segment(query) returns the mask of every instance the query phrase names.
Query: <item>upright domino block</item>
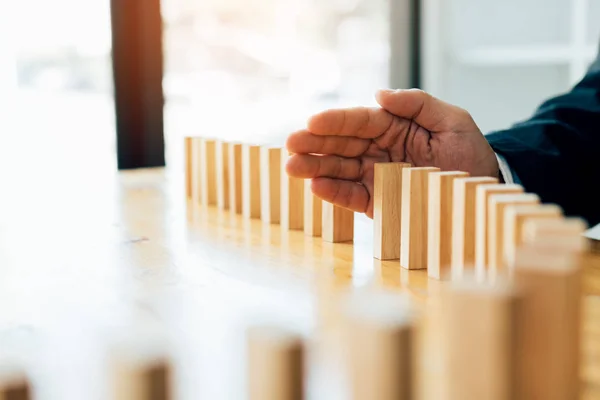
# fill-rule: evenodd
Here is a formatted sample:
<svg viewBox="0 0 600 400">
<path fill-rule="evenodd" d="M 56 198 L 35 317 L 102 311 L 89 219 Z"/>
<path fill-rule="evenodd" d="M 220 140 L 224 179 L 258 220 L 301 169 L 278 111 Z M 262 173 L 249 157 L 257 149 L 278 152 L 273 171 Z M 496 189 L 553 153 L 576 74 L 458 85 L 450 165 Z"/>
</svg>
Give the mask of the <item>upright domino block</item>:
<svg viewBox="0 0 600 400">
<path fill-rule="evenodd" d="M 415 354 L 417 325 L 414 317 L 409 311 L 384 304 L 372 304 L 371 298 L 365 298 L 353 309 L 348 311 L 345 319 L 347 324 L 345 331 L 347 335 L 350 394 L 348 398 L 354 400 L 407 400 L 416 398 L 416 391 Z"/>
<path fill-rule="evenodd" d="M 193 180 L 192 176 L 193 172 L 193 167 L 192 163 L 193 157 L 193 137 L 185 137 L 184 142 L 185 171 L 186 198 L 192 198 L 192 190 Z"/>
<path fill-rule="evenodd" d="M 217 180 L 216 157 L 216 140 L 208 139 L 202 139 L 201 144 L 201 160 L 202 164 L 201 171 L 201 195 L 202 199 L 201 201 L 204 206 L 212 206 L 217 205 Z"/>
<path fill-rule="evenodd" d="M 401 222 L 400 249 L 400 263 L 403 268 L 410 269 L 427 269 L 427 233 L 428 224 L 427 220 L 428 214 L 428 181 L 430 173 L 440 171 L 440 169 L 435 167 L 419 167 L 415 168 L 403 168 L 402 187 Z"/>
<path fill-rule="evenodd" d="M 311 188 L 311 180 L 306 179 L 304 183 L 304 226 L 303 228 L 306 235 L 314 237 L 320 237 L 322 234 L 322 200 L 313 194 Z"/>
<path fill-rule="evenodd" d="M 453 197 L 452 238 L 451 262 L 452 278 L 460 279 L 463 275 L 465 268 L 472 269 L 475 265 L 476 221 L 476 190 L 479 185 L 498 184 L 498 179 L 491 177 L 467 177 L 454 179 Z"/>
<path fill-rule="evenodd" d="M 374 196 L 373 203 L 374 249 L 374 257 L 383 260 L 392 260 L 400 258 L 401 205 L 402 181 L 402 172 L 404 168 L 412 166 L 410 164 L 401 162 L 391 162 L 389 163 L 376 163 L 374 166 Z"/>
<path fill-rule="evenodd" d="M 242 193 L 243 195 L 242 182 L 243 177 L 242 168 L 242 144 L 238 143 L 230 143 L 228 146 L 228 155 L 227 160 L 229 165 L 228 169 L 229 179 L 229 201 L 230 209 L 236 214 L 242 214 Z"/>
<path fill-rule="evenodd" d="M 217 141 L 216 146 L 216 176 L 217 198 L 217 206 L 219 210 L 228 210 L 230 206 L 230 189 L 229 156 L 229 143 L 221 141 Z"/>
<path fill-rule="evenodd" d="M 580 395 L 580 357 L 581 345 L 580 341 L 581 325 L 581 269 L 574 253 L 567 251 L 544 251 L 544 247 L 534 244 L 518 248 L 514 271 L 514 280 L 524 295 L 524 299 L 518 333 L 521 344 L 519 373 L 522 391 L 516 398 L 553 400 L 566 399 L 578 399 Z"/>
<path fill-rule="evenodd" d="M 261 175 L 260 180 L 261 217 L 262 221 L 268 224 L 279 224 L 281 220 L 281 172 L 282 152 L 281 148 L 263 146 L 260 150 L 260 171 Z"/>
<path fill-rule="evenodd" d="M 252 327 L 247 334 L 248 365 L 247 369 L 249 400 L 305 400 L 305 395 L 304 371 L 305 367 L 305 351 L 303 339 L 299 336 L 291 332 L 275 327 Z"/>
<path fill-rule="evenodd" d="M 503 257 L 502 262 L 511 270 L 514 265 L 516 252 L 517 248 L 523 244 L 523 226 L 526 221 L 537 219 L 557 219 L 563 217 L 562 209 L 558 206 L 554 204 L 537 204 L 535 205 L 513 205 L 506 207 L 504 217 L 504 237 L 502 253 Z"/>
<path fill-rule="evenodd" d="M 453 223 L 454 181 L 458 178 L 463 178 L 468 177 L 469 173 L 458 171 L 446 171 L 444 172 L 433 172 L 429 174 L 428 223 L 427 266 L 428 276 L 435 279 L 450 279 L 452 247 Z"/>
<path fill-rule="evenodd" d="M 115 364 L 114 368 L 111 368 L 113 375 L 112 399 L 119 400 L 170 400 L 175 399 L 171 381 L 171 367 L 169 362 L 161 357 L 157 357 L 146 354 L 135 354 L 121 354 L 113 360 Z"/>
<path fill-rule="evenodd" d="M 332 243 L 348 242 L 353 241 L 354 235 L 354 212 L 325 201 L 322 201 L 322 236 L 324 241 Z"/>
<path fill-rule="evenodd" d="M 514 194 L 523 193 L 524 189 L 521 185 L 513 184 L 488 184 L 486 185 L 479 185 L 476 190 L 476 202 L 475 247 L 475 268 L 480 278 L 484 278 L 480 274 L 487 269 L 486 266 L 488 259 L 488 229 L 490 218 L 490 211 L 488 206 L 490 196 L 497 194 Z"/>
<path fill-rule="evenodd" d="M 448 400 L 515 400 L 519 386 L 517 367 L 521 354 L 519 339 L 514 333 L 520 324 L 519 313 L 522 307 L 523 298 L 515 288 L 505 282 L 492 286 L 477 284 L 469 280 L 455 282 L 445 296 L 444 304 L 447 308 L 444 317 L 447 352 Z"/>
<path fill-rule="evenodd" d="M 285 166 L 289 157 L 289 153 L 283 152 L 281 159 L 281 228 L 284 230 L 303 230 L 304 224 L 305 205 L 304 200 L 305 195 L 304 180 L 289 176 L 285 170 Z M 321 224 L 319 219 L 319 225 Z"/>
<path fill-rule="evenodd" d="M 536 205 L 541 202 L 538 195 L 531 193 L 522 193 L 518 194 L 499 194 L 491 195 L 488 202 L 489 216 L 487 238 L 488 236 L 488 249 L 487 272 L 491 280 L 496 279 L 497 274 L 502 270 L 506 270 L 505 266 L 502 261 L 502 252 L 504 244 L 504 212 L 507 206 L 520 204 L 523 205 Z"/>
<path fill-rule="evenodd" d="M 523 224 L 523 244 L 540 246 L 541 244 L 553 246 L 555 248 L 566 250 L 580 247 L 582 243 L 582 235 L 587 228 L 587 224 L 583 219 L 576 217 L 567 217 L 565 218 L 551 218 L 527 220 Z"/>
<path fill-rule="evenodd" d="M 26 375 L 19 369 L 17 369 L 10 365 L 2 365 L 0 368 L 0 400 L 30 400 L 34 398 L 34 394 L 31 388 Z"/>
<path fill-rule="evenodd" d="M 248 219 L 257 219 L 261 218 L 261 186 L 260 182 L 261 178 L 260 167 L 260 146 L 256 145 L 250 145 L 244 144 L 242 147 L 242 206 L 243 216 Z"/>
<path fill-rule="evenodd" d="M 203 171 L 202 154 L 201 150 L 203 143 L 203 139 L 199 137 L 193 137 L 191 140 L 191 177 L 190 175 L 191 183 L 191 199 L 194 204 L 202 204 L 202 177 Z"/>
</svg>

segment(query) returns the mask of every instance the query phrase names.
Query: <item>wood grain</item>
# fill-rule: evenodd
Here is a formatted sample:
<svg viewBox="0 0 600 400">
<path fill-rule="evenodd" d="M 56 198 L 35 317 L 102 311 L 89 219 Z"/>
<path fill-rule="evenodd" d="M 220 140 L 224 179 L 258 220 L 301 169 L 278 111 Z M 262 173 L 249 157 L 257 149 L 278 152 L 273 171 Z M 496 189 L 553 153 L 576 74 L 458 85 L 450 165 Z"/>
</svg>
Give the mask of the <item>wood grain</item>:
<svg viewBox="0 0 600 400">
<path fill-rule="evenodd" d="M 306 179 L 304 183 L 303 195 L 304 199 L 304 207 L 303 212 L 304 216 L 303 227 L 304 232 L 307 236 L 318 237 L 322 236 L 322 200 L 313 194 L 311 188 L 311 180 Z"/>
<path fill-rule="evenodd" d="M 229 187 L 229 199 L 230 209 L 237 214 L 242 214 L 242 199 L 243 189 L 242 180 L 243 176 L 242 169 L 242 144 L 238 143 L 230 143 L 228 147 L 228 169 L 230 186 Z"/>
<path fill-rule="evenodd" d="M 250 219 L 261 219 L 261 184 L 260 151 L 261 147 L 258 145 L 252 145 L 244 144 L 242 147 L 242 212 L 245 218 Z"/>
<path fill-rule="evenodd" d="M 304 226 L 305 203 L 304 198 L 305 189 L 304 186 L 304 180 L 299 178 L 291 177 L 286 173 L 285 168 L 289 154 L 283 151 L 281 169 L 281 222 L 283 230 L 303 230 Z M 322 221 L 319 219 L 319 227 Z"/>
<path fill-rule="evenodd" d="M 278 224 L 281 222 L 281 206 L 282 200 L 281 196 L 282 192 L 281 186 L 282 178 L 281 173 L 282 153 L 282 149 L 278 147 L 262 146 L 260 149 L 260 182 L 261 218 L 265 223 Z"/>
<path fill-rule="evenodd" d="M 354 237 L 354 212 L 325 201 L 322 201 L 322 237 L 324 241 L 332 243 L 352 242 Z"/>
</svg>

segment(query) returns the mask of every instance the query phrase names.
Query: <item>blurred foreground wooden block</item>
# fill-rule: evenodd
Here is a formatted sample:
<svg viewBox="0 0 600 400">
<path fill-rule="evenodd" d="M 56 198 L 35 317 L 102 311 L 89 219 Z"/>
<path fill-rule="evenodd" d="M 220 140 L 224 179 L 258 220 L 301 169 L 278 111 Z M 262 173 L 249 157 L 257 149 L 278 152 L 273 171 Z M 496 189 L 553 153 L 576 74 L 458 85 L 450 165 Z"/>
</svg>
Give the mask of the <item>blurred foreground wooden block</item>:
<svg viewBox="0 0 600 400">
<path fill-rule="evenodd" d="M 318 237 L 322 236 L 322 205 L 323 201 L 312 193 L 311 186 L 311 180 L 306 179 L 304 183 L 304 223 L 303 229 L 305 234 L 309 236 Z"/>
<path fill-rule="evenodd" d="M 521 341 L 520 362 L 520 379 L 522 390 L 518 398 L 555 400 L 564 399 L 578 399 L 580 394 L 581 308 L 581 280 L 582 276 L 576 254 L 559 249 L 553 251 L 547 246 L 533 244 L 521 247 L 517 251 L 514 273 L 514 280 L 524 295 L 524 299 L 518 333 Z"/>
<path fill-rule="evenodd" d="M 522 306 L 522 298 L 514 287 L 505 282 L 493 286 L 476 283 L 470 279 L 454 283 L 447 293 L 444 302 L 447 311 L 444 316 L 446 347 L 448 354 L 446 369 L 448 375 L 449 393 L 448 400 L 516 400 L 519 386 L 517 371 L 518 362 L 522 354 L 517 337 L 514 333 L 520 324 L 519 313 Z"/>
<path fill-rule="evenodd" d="M 506 207 L 504 218 L 504 236 L 502 254 L 502 263 L 510 269 L 514 266 L 515 257 L 517 248 L 523 244 L 523 226 L 526 221 L 537 219 L 557 219 L 563 216 L 561 208 L 554 204 L 537 204 L 535 205 L 513 205 Z"/>
<path fill-rule="evenodd" d="M 465 269 L 473 269 L 475 265 L 476 197 L 476 189 L 479 185 L 492 184 L 498 184 L 498 179 L 491 177 L 466 177 L 454 179 L 453 197 L 454 197 L 453 203 L 452 230 L 451 243 L 452 241 L 451 260 L 452 277 L 458 279 L 462 277 Z"/>
<path fill-rule="evenodd" d="M 284 230 L 303 230 L 304 224 L 305 203 L 304 200 L 305 195 L 304 180 L 289 176 L 285 170 L 285 166 L 289 157 L 288 152 L 283 150 L 281 160 L 281 228 Z M 321 224 L 319 218 L 319 225 Z"/>
<path fill-rule="evenodd" d="M 294 333 L 275 327 L 252 327 L 247 334 L 248 363 L 247 367 L 248 381 L 248 399 L 253 400 L 305 400 L 305 381 L 304 377 L 305 363 L 305 346 L 302 338 Z"/>
<path fill-rule="evenodd" d="M 120 400 L 174 400 L 174 393 L 172 385 L 172 373 L 170 363 L 164 358 L 148 353 L 129 353 L 125 350 L 113 359 L 114 367 L 111 371 L 112 375 L 113 390 L 111 399 Z"/>
<path fill-rule="evenodd" d="M 428 202 L 427 265 L 428 277 L 435 279 L 449 279 L 451 276 L 451 261 L 453 226 L 453 220 L 454 180 L 458 178 L 463 178 L 469 175 L 467 172 L 455 171 L 446 171 L 442 172 L 432 172 L 429 176 Z"/>
<path fill-rule="evenodd" d="M 217 180 L 216 157 L 216 153 L 217 145 L 216 140 L 210 139 L 202 139 L 201 142 L 200 152 L 201 168 L 200 174 L 201 190 L 201 203 L 205 206 L 210 206 L 217 205 Z"/>
<path fill-rule="evenodd" d="M 29 383 L 25 373 L 11 365 L 2 365 L 0 368 L 0 400 L 32 400 L 34 397 Z"/>
<path fill-rule="evenodd" d="M 230 189 L 229 156 L 229 143 L 221 141 L 216 141 L 216 176 L 217 198 L 217 208 L 220 210 L 228 210 L 230 206 Z"/>
<path fill-rule="evenodd" d="M 322 236 L 324 241 L 333 243 L 350 242 L 354 240 L 354 212 L 325 201 L 322 201 Z"/>
<path fill-rule="evenodd" d="M 513 184 L 488 184 L 484 185 L 479 185 L 476 190 L 476 222 L 475 229 L 475 269 L 479 278 L 483 278 L 487 269 L 488 255 L 489 228 L 490 220 L 489 200 L 492 195 L 497 194 L 514 194 L 523 193 L 524 189 L 521 185 Z"/>
<path fill-rule="evenodd" d="M 272 147 L 262 146 L 260 149 L 260 180 L 261 220 L 268 224 L 279 224 L 281 220 L 281 184 L 282 180 L 281 175 L 281 162 L 282 149 L 277 147 Z"/>
<path fill-rule="evenodd" d="M 381 260 L 394 260 L 400 258 L 400 247 L 402 184 L 402 172 L 405 167 L 410 167 L 410 164 L 399 162 L 389 163 L 376 163 L 374 166 L 374 184 L 373 215 L 374 237 L 373 241 L 374 245 L 373 252 L 374 257 Z"/>
<path fill-rule="evenodd" d="M 229 201 L 230 209 L 236 214 L 242 214 L 242 200 L 243 194 L 242 181 L 243 177 L 242 168 L 242 144 L 238 143 L 230 143 L 228 146 L 228 155 L 227 159 L 229 166 L 228 165 L 229 183 Z"/>
<path fill-rule="evenodd" d="M 260 150 L 260 146 L 244 144 L 242 147 L 242 202 L 243 216 L 248 219 L 257 219 L 261 218 L 261 195 Z"/>
<path fill-rule="evenodd" d="M 485 273 L 487 278 L 494 280 L 500 272 L 506 270 L 502 261 L 502 252 L 504 244 L 504 224 L 505 210 L 507 206 L 520 204 L 523 205 L 536 205 L 541 202 L 538 195 L 531 193 L 520 193 L 516 194 L 494 194 L 489 197 L 488 205 L 489 215 L 487 234 L 488 241 L 487 248 L 488 259 L 486 263 L 486 268 Z"/>
<path fill-rule="evenodd" d="M 427 244 L 428 240 L 427 235 L 428 224 L 427 220 L 428 214 L 428 181 L 430 172 L 439 172 L 440 168 L 430 167 L 403 168 L 402 185 L 401 226 L 400 263 L 401 267 L 408 269 L 427 269 Z"/>
</svg>

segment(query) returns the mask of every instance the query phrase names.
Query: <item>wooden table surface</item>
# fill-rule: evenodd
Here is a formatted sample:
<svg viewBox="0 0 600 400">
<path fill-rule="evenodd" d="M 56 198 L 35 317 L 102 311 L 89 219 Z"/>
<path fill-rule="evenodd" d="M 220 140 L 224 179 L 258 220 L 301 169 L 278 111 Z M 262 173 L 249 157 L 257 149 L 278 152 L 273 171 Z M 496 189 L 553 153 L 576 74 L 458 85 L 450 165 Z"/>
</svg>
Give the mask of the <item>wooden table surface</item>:
<svg viewBox="0 0 600 400">
<path fill-rule="evenodd" d="M 302 232 L 282 232 L 278 226 L 245 220 L 240 216 L 186 206 L 181 171 L 156 169 L 82 177 L 40 173 L 41 179 L 20 181 L 0 203 L 0 357 L 22 357 L 28 364 L 40 399 L 107 399 L 106 350 L 122 336 L 142 337 L 156 335 L 164 337 L 175 363 L 177 393 L 179 399 L 245 399 L 244 362 L 244 327 L 257 322 L 275 322 L 289 325 L 314 338 L 310 378 L 311 398 L 332 400 L 347 398 L 339 355 L 341 336 L 336 312 L 340 293 L 349 288 L 359 293 L 385 289 L 405 294 L 415 307 L 434 316 L 437 294 L 446 284 L 427 279 L 426 272 L 401 270 L 397 262 L 378 262 L 371 254 L 371 220 L 357 216 L 355 244 L 332 244 L 304 236 Z M 600 274 L 591 270 L 585 274 L 583 380 L 586 399 L 600 398 Z M 440 358 L 440 343 L 435 318 L 426 318 L 419 388 L 420 399 L 444 399 L 444 375 Z"/>
</svg>

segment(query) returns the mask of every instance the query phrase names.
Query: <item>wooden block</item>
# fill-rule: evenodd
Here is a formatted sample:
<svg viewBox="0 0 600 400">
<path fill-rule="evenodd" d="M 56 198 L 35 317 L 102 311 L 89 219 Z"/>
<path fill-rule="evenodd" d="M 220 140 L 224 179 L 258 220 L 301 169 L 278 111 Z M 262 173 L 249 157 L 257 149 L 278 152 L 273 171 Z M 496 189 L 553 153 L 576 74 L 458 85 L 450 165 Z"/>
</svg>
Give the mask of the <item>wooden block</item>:
<svg viewBox="0 0 600 400">
<path fill-rule="evenodd" d="M 216 146 L 216 168 L 217 204 L 218 210 L 228 210 L 230 206 L 230 184 L 229 161 L 228 159 L 229 155 L 229 145 L 227 142 L 217 141 Z"/>
<path fill-rule="evenodd" d="M 523 226 L 526 221 L 536 219 L 557 219 L 563 217 L 562 209 L 558 206 L 554 204 L 539 204 L 535 205 L 511 205 L 505 208 L 504 224 L 503 258 L 502 263 L 512 270 L 514 264 L 516 251 L 523 243 Z"/>
<path fill-rule="evenodd" d="M 250 145 L 244 144 L 242 147 L 242 213 L 245 218 L 253 219 L 257 219 L 261 218 L 261 205 L 260 180 L 261 176 L 260 169 L 260 146 L 256 145 Z"/>
<path fill-rule="evenodd" d="M 117 400 L 170 400 L 174 399 L 174 392 L 172 386 L 172 368 L 167 359 L 153 355 L 121 352 L 118 356 L 113 359 L 114 365 L 111 370 L 113 374 L 113 394 L 110 398 Z"/>
<path fill-rule="evenodd" d="M 558 246 L 562 249 L 573 248 L 579 248 L 582 244 L 581 238 L 587 228 L 587 224 L 583 219 L 576 217 L 567 217 L 565 218 L 551 218 L 528 220 L 523 223 L 523 243 L 528 245 L 537 244 L 544 244 L 554 246 Z"/>
<path fill-rule="evenodd" d="M 304 183 L 304 179 L 290 177 L 285 171 L 285 166 L 289 157 L 288 152 L 283 152 L 281 159 L 281 227 L 284 230 L 303 230 L 304 224 L 304 217 L 305 207 L 304 198 L 305 194 Z M 322 221 L 319 219 L 319 227 Z"/>
<path fill-rule="evenodd" d="M 458 178 L 462 178 L 470 176 L 467 172 L 455 171 L 447 171 L 443 172 L 433 172 L 429 174 L 428 203 L 428 215 L 427 219 L 428 223 L 427 266 L 428 276 L 434 279 L 447 279 L 451 277 L 451 265 L 453 222 L 454 180 Z"/>
<path fill-rule="evenodd" d="M 248 330 L 247 337 L 248 363 L 247 367 L 248 381 L 249 400 L 305 400 L 305 394 L 304 372 L 305 366 L 305 346 L 302 338 L 298 335 L 280 328 L 264 326 L 266 327 L 253 327 Z"/>
<path fill-rule="evenodd" d="M 442 330 L 446 336 L 448 386 L 448 400 L 515 400 L 519 385 L 516 370 L 521 353 L 518 338 L 514 333 L 520 324 L 519 313 L 522 307 L 523 298 L 516 288 L 505 282 L 493 286 L 478 284 L 468 279 L 454 283 L 444 295 L 443 303 L 445 308 L 443 319 L 446 328 Z"/>
<path fill-rule="evenodd" d="M 228 155 L 227 160 L 229 164 L 228 170 L 229 176 L 229 200 L 230 210 L 237 214 L 242 214 L 242 196 L 243 192 L 242 185 L 242 144 L 238 143 L 230 143 L 228 147 Z"/>
<path fill-rule="evenodd" d="M 306 235 L 316 237 L 320 237 L 322 234 L 322 200 L 313 194 L 311 188 L 311 180 L 306 179 L 304 183 L 304 224 L 303 228 Z"/>
<path fill-rule="evenodd" d="M 580 337 L 581 329 L 581 270 L 578 264 L 576 255 L 568 251 L 560 251 L 548 252 L 535 245 L 526 245 L 517 250 L 514 272 L 514 280 L 525 296 L 521 312 L 518 333 L 521 345 L 519 373 L 523 391 L 515 398 L 555 400 L 579 398 L 581 349 Z"/>
<path fill-rule="evenodd" d="M 401 203 L 402 183 L 402 169 L 412 166 L 408 163 L 398 162 L 390 162 L 388 163 L 375 163 L 374 168 L 374 183 L 373 216 L 374 235 L 373 244 L 373 256 L 378 259 L 383 260 L 394 260 L 400 258 Z"/>
<path fill-rule="evenodd" d="M 203 171 L 202 160 L 202 154 L 201 150 L 202 146 L 202 138 L 194 137 L 192 140 L 191 167 L 192 171 L 191 172 L 192 189 L 191 197 L 194 204 L 202 204 L 202 176 Z"/>
<path fill-rule="evenodd" d="M 322 201 L 322 236 L 324 241 L 332 243 L 348 242 L 353 241 L 354 235 L 354 212 L 325 201 Z"/>
<path fill-rule="evenodd" d="M 520 193 L 518 194 L 494 194 L 489 197 L 488 202 L 489 217 L 487 234 L 488 242 L 487 246 L 488 250 L 488 259 L 486 265 L 487 269 L 486 272 L 492 280 L 496 278 L 499 273 L 506 270 L 506 268 L 502 261 L 502 252 L 504 244 L 504 222 L 505 210 L 507 206 L 520 204 L 523 205 L 536 205 L 540 204 L 540 198 L 536 194 L 530 193 Z"/>
<path fill-rule="evenodd" d="M 260 149 L 260 181 L 261 217 L 262 221 L 268 224 L 279 224 L 281 220 L 281 181 L 282 183 L 281 172 L 282 148 L 262 146 Z"/>
<path fill-rule="evenodd" d="M 201 193 L 202 199 L 201 201 L 204 206 L 212 206 L 217 204 L 217 192 L 216 145 L 216 141 L 211 139 L 202 139 L 201 144 L 201 156 L 200 158 L 202 163 L 200 180 L 201 184 Z"/>
<path fill-rule="evenodd" d="M 373 304 L 367 297 L 357 308 L 349 311 L 346 316 L 348 355 L 350 400 L 407 400 L 416 398 L 415 360 L 416 324 L 414 317 L 407 312 L 400 309 L 395 309 L 384 304 Z"/>
<path fill-rule="evenodd" d="M 523 193 L 524 189 L 521 185 L 513 184 L 487 184 L 477 186 L 476 191 L 476 208 L 475 241 L 475 268 L 480 278 L 484 278 L 481 274 L 486 270 L 486 264 L 488 260 L 488 229 L 490 218 L 490 212 L 488 207 L 490 195 L 499 194 L 512 194 Z"/>
<path fill-rule="evenodd" d="M 476 188 L 481 185 L 492 184 L 498 184 L 498 179 L 491 177 L 467 177 L 454 179 L 453 198 L 453 221 L 451 243 L 452 241 L 451 266 L 453 279 L 458 279 L 462 278 L 465 269 L 472 269 L 475 265 L 476 197 Z"/>
<path fill-rule="evenodd" d="M 29 400 L 34 398 L 34 394 L 31 387 L 28 379 L 25 373 L 21 369 L 9 364 L 5 364 L 0 367 L 0 400 Z"/>
<path fill-rule="evenodd" d="M 185 137 L 184 142 L 185 169 L 186 198 L 192 198 L 192 187 L 193 183 L 192 179 L 193 167 L 192 161 L 193 157 L 193 137 Z"/>
<path fill-rule="evenodd" d="M 427 220 L 428 212 L 428 178 L 431 172 L 437 172 L 441 169 L 434 167 L 417 167 L 415 168 L 403 168 L 402 187 L 401 214 L 400 257 L 400 263 L 403 268 L 410 269 L 427 269 L 427 232 L 428 224 Z"/>
</svg>

